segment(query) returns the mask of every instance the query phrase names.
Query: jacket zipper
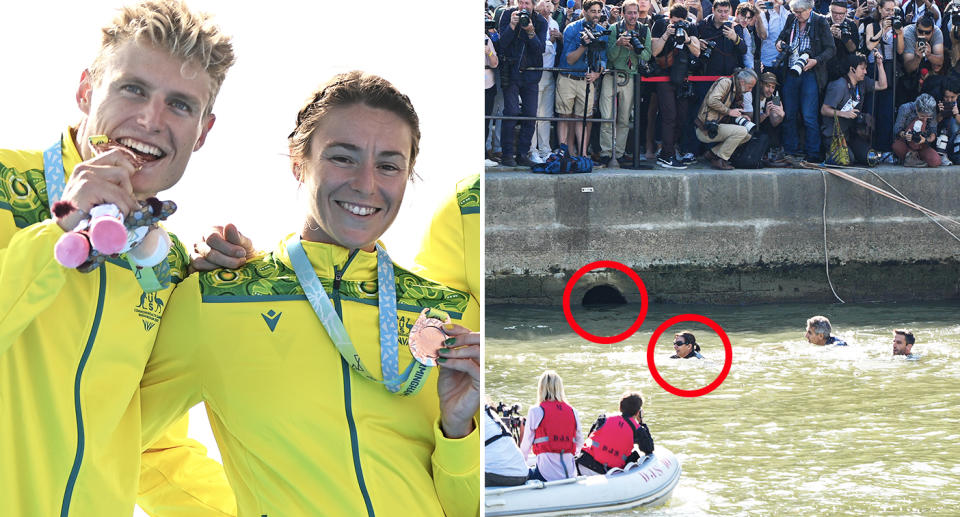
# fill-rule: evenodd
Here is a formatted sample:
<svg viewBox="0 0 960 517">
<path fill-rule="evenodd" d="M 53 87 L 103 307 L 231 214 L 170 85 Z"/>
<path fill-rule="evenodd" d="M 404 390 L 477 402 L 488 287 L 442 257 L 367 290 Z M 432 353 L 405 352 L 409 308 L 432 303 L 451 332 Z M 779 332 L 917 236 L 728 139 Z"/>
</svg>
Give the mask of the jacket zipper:
<svg viewBox="0 0 960 517">
<path fill-rule="evenodd" d="M 358 439 L 356 425 L 352 413 L 350 367 L 346 360 L 341 357 L 341 363 L 344 391 L 344 400 L 345 412 L 349 427 L 353 460 L 356 475 L 359 487 L 363 496 L 368 516 L 374 517 L 375 515 L 370 497 L 366 487 L 360 461 Z M 352 250 L 342 270 L 334 267 L 333 291 L 332 295 L 336 311 L 342 322 L 343 316 L 339 289 L 343 275 L 349 265 L 357 254 L 358 250 Z"/>
<path fill-rule="evenodd" d="M 89 336 L 78 365 L 75 377 L 74 396 L 75 412 L 77 427 L 77 447 L 74 462 L 67 483 L 62 503 L 60 517 L 68 517 L 70 504 L 80 468 L 82 463 L 85 443 L 85 437 L 80 399 L 80 386 L 83 372 L 97 334 L 102 315 L 105 295 L 106 281 L 106 266 L 102 264 L 99 268 L 99 288 L 96 312 L 92 327 Z"/>
</svg>

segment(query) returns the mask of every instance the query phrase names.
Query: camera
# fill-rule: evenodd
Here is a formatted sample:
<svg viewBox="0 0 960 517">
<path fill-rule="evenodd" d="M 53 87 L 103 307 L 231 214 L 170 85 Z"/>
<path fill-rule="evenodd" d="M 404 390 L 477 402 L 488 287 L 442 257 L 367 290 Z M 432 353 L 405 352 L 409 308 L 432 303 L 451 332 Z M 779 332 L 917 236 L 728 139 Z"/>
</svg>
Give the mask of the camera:
<svg viewBox="0 0 960 517">
<path fill-rule="evenodd" d="M 943 113 L 951 114 L 954 106 L 956 105 L 956 102 L 948 102 L 944 101 L 943 104 Z"/>
<path fill-rule="evenodd" d="M 745 128 L 751 136 L 755 134 L 757 129 L 757 125 L 747 118 L 743 116 L 739 116 L 734 119 L 734 123 L 741 126 Z"/>
<path fill-rule="evenodd" d="M 935 142 L 935 147 L 938 152 L 946 154 L 949 142 L 949 137 L 946 130 L 941 130 Z"/>
<path fill-rule="evenodd" d="M 866 160 L 869 167 L 877 167 L 881 160 L 881 154 L 873 149 L 869 149 L 866 156 Z"/>
<path fill-rule="evenodd" d="M 770 103 L 774 105 L 779 106 L 781 105 L 781 100 L 779 95 L 773 95 L 770 99 Z"/>
<path fill-rule="evenodd" d="M 684 44 L 687 34 L 688 23 L 684 21 L 679 21 L 672 24 L 675 30 L 674 36 L 676 43 L 676 48 L 683 48 Z"/>
<path fill-rule="evenodd" d="M 727 21 L 723 22 L 723 27 L 727 28 L 731 28 L 733 27 L 733 23 L 730 21 Z"/>
<path fill-rule="evenodd" d="M 841 39 L 853 39 L 855 35 L 855 28 L 845 21 L 840 24 Z"/>
<path fill-rule="evenodd" d="M 525 418 L 520 416 L 520 404 L 507 405 L 501 401 L 493 408 L 496 413 L 500 415 L 501 420 L 510 432 L 515 442 L 519 444 L 520 440 L 520 429 L 525 423 Z"/>
<path fill-rule="evenodd" d="M 601 36 L 608 35 L 612 32 L 608 29 L 602 30 L 595 25 L 589 26 L 584 25 L 584 29 L 581 33 L 581 39 L 588 48 L 588 50 L 598 51 L 606 49 L 606 43 L 600 40 Z"/>
<path fill-rule="evenodd" d="M 903 27 L 904 21 L 904 14 L 901 8 L 897 7 L 894 12 L 891 18 L 891 25 L 894 30 L 899 30 Z"/>
<path fill-rule="evenodd" d="M 601 14 L 598 21 L 600 22 L 598 23 L 606 23 L 607 21 L 607 15 L 605 14 Z"/>
<path fill-rule="evenodd" d="M 677 90 L 677 97 L 680 99 L 691 98 L 695 97 L 695 94 L 692 83 L 686 80 L 684 80 L 680 85 Z"/>
<path fill-rule="evenodd" d="M 518 23 L 519 27 L 524 28 L 530 25 L 531 21 L 530 15 L 525 9 L 519 10 L 519 19 Z"/>
<path fill-rule="evenodd" d="M 491 19 L 492 20 L 485 20 L 485 31 L 496 29 L 496 21 Z"/>
<path fill-rule="evenodd" d="M 766 1 L 761 5 L 763 5 L 765 9 L 770 10 L 774 9 L 774 2 L 772 1 Z"/>
<path fill-rule="evenodd" d="M 628 36 L 630 44 L 636 54 L 640 54 L 645 48 L 643 41 L 639 38 L 640 34 L 638 30 L 625 30 L 625 23 L 621 22 L 619 29 L 622 35 L 624 34 Z"/>
<path fill-rule="evenodd" d="M 772 63 L 771 68 L 777 69 L 782 67 L 786 65 L 789 61 L 789 59 L 792 55 L 792 50 L 786 46 L 777 56 Z"/>
<path fill-rule="evenodd" d="M 710 139 L 716 138 L 719 132 L 719 125 L 717 121 L 705 121 L 702 129 Z"/>
<path fill-rule="evenodd" d="M 950 13 L 950 22 L 953 27 L 956 28 L 960 25 L 960 9 L 956 9 Z"/>
<path fill-rule="evenodd" d="M 805 52 L 795 59 L 793 64 L 790 68 L 790 72 L 797 76 L 799 76 L 803 73 L 804 69 L 808 62 L 809 58 L 809 54 Z"/>
<path fill-rule="evenodd" d="M 717 41 L 705 41 L 706 47 L 701 50 L 700 59 L 710 59 L 713 51 L 717 45 Z"/>
</svg>

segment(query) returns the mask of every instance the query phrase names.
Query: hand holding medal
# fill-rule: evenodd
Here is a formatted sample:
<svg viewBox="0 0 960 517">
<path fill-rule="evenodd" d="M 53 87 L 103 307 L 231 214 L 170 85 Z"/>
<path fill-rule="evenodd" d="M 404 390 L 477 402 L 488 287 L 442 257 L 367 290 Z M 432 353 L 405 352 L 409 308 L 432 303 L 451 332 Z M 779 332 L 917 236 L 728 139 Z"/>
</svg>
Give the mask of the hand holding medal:
<svg viewBox="0 0 960 517">
<path fill-rule="evenodd" d="M 447 438 L 463 438 L 474 430 L 474 416 L 480 406 L 480 359 L 481 355 L 480 334 L 460 325 L 448 323 L 442 326 L 444 334 L 449 337 L 444 342 L 445 347 L 437 350 L 439 367 L 437 385 L 440 402 L 442 431 Z"/>
</svg>

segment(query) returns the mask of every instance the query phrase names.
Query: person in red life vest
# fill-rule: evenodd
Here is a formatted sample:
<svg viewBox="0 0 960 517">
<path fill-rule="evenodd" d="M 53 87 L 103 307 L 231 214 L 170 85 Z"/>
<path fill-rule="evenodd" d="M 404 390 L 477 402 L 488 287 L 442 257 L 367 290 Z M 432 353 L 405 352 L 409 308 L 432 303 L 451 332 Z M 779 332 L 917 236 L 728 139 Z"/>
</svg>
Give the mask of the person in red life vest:
<svg viewBox="0 0 960 517">
<path fill-rule="evenodd" d="M 554 370 L 547 370 L 539 377 L 538 388 L 539 405 L 534 406 L 528 411 L 527 421 L 520 447 L 525 457 L 532 451 L 536 454 L 537 462 L 536 467 L 531 470 L 529 478 L 545 481 L 564 479 L 577 476 L 573 460 L 583 444 L 578 414 L 566 401 L 561 377 Z"/>
<path fill-rule="evenodd" d="M 641 409 L 643 402 L 641 394 L 636 392 L 623 395 L 619 405 L 621 414 L 613 416 L 601 415 L 592 428 L 587 443 L 576 460 L 579 475 L 601 475 L 613 468 L 623 468 L 627 463 L 639 460 L 641 451 L 645 455 L 653 452 L 654 444 L 647 425 L 643 423 Z"/>
<path fill-rule="evenodd" d="M 695 358 L 702 359 L 703 357 L 700 353 L 700 346 L 696 341 L 695 335 L 688 331 L 684 331 L 675 335 L 674 342 L 676 354 L 670 357 L 673 359 L 684 358 L 688 359 Z"/>
</svg>

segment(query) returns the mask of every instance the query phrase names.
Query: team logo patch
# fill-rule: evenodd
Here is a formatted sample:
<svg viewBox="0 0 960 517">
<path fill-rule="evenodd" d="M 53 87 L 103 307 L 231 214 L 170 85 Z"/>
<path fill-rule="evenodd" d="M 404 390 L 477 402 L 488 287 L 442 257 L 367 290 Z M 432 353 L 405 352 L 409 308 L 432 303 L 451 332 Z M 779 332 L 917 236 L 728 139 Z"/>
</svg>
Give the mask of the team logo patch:
<svg viewBox="0 0 960 517">
<path fill-rule="evenodd" d="M 282 313 L 278 313 L 271 309 L 268 313 L 260 313 L 272 333 L 274 331 L 278 323 Z"/>
<path fill-rule="evenodd" d="M 160 320 L 165 302 L 155 293 L 151 293 L 143 292 L 140 298 L 140 303 L 135 307 L 134 311 L 141 319 L 145 331 L 150 331 Z"/>
</svg>

